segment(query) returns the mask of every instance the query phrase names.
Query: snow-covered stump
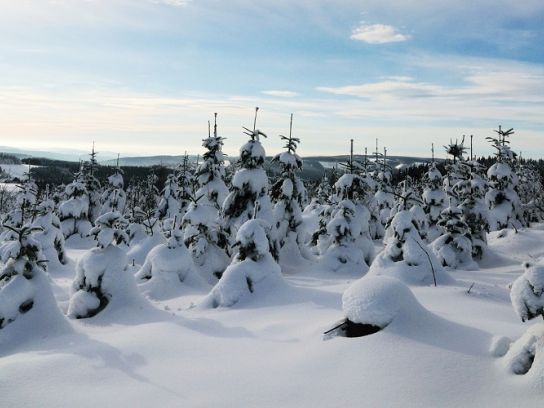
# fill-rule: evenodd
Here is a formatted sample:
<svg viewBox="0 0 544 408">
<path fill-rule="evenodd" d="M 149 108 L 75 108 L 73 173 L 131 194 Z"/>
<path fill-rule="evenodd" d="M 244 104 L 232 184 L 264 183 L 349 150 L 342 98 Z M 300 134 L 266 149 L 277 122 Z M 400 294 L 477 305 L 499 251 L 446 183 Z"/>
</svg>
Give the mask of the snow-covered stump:
<svg viewBox="0 0 544 408">
<path fill-rule="evenodd" d="M 321 258 L 321 262 L 324 268 L 334 272 L 347 273 L 358 276 L 361 276 L 368 271 L 368 266 L 366 254 L 361 248 L 365 244 L 373 245 L 369 239 L 362 242 L 357 241 L 361 235 L 361 231 L 368 226 L 368 211 L 357 214 L 355 205 L 349 200 L 343 200 L 337 206 L 333 212 L 331 221 L 327 225 L 327 232 L 331 239 L 331 244 Z M 366 250 L 371 251 L 370 246 Z"/>
<path fill-rule="evenodd" d="M 45 272 L 44 259 L 37 241 L 31 236 L 37 229 L 28 227 L 12 231 L 17 235 L 17 239 L 3 243 L 0 247 L 0 261 L 4 263 L 0 270 L 0 353 L 4 352 L 8 346 L 11 347 L 21 343 L 31 338 L 38 338 L 51 334 L 69 330 L 69 327 L 57 305 L 52 291 L 50 282 Z"/>
<path fill-rule="evenodd" d="M 351 337 L 360 337 L 373 334 L 385 328 L 396 320 L 408 320 L 416 317 L 425 317 L 428 313 L 418 302 L 409 288 L 397 279 L 380 276 L 371 277 L 365 276 L 354 283 L 345 291 L 342 297 L 342 307 L 345 318 L 334 327 L 325 333 L 325 339 L 336 336 Z"/>
<path fill-rule="evenodd" d="M 171 235 L 167 243 L 158 245 L 149 252 L 143 265 L 135 276 L 142 292 L 151 298 L 161 300 L 171 298 L 179 295 L 182 291 L 184 287 L 202 288 L 207 286 L 205 282 L 200 276 L 195 266 L 191 255 L 185 246 L 183 240 L 183 234 L 181 230 L 177 229 L 172 231 Z"/>
<path fill-rule="evenodd" d="M 411 212 L 404 210 L 395 215 L 387 231 L 384 250 L 376 257 L 369 269 L 367 276 L 388 276 L 397 278 L 405 283 L 412 285 L 429 285 L 448 284 L 454 281 L 444 269 L 434 254 L 421 239 Z"/>
<path fill-rule="evenodd" d="M 96 219 L 96 226 L 90 231 L 97 242 L 97 247 L 90 249 L 80 258 L 76 266 L 76 276 L 72 285 L 73 293 L 69 303 L 68 316 L 76 319 L 93 317 L 107 308 L 112 309 L 133 305 L 141 302 L 141 296 L 137 289 L 134 278 L 128 271 L 128 260 L 124 251 L 116 245 L 127 241 L 127 237 L 122 229 L 127 221 L 117 212 L 109 212 Z"/>
<path fill-rule="evenodd" d="M 202 307 L 230 307 L 251 296 L 260 296 L 266 291 L 284 282 L 279 265 L 275 261 L 270 253 L 269 244 L 264 225 L 264 220 L 249 220 L 240 227 L 237 234 L 235 247 L 239 249 L 231 264 L 227 268 L 221 278 L 202 303 Z"/>
</svg>

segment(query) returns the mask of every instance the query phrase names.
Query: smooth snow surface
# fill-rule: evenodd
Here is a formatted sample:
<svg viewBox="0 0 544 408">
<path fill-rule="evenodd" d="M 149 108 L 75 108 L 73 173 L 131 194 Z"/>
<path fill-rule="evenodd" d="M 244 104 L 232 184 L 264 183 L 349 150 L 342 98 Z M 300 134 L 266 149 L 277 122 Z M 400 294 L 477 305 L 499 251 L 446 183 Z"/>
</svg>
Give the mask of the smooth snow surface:
<svg viewBox="0 0 544 408">
<path fill-rule="evenodd" d="M 538 227 L 505 238 L 489 237 L 490 254 L 500 253 L 501 257 L 491 257 L 477 272 L 458 269 L 449 273 L 456 279 L 452 284 L 411 286 L 412 296 L 409 309 L 404 302 L 409 296 L 405 286 L 398 314 L 383 330 L 370 336 L 322 341 L 322 333 L 343 315 L 342 296 L 354 282 L 370 282 L 368 275 L 359 280 L 352 275 L 328 271 L 315 265 L 283 277 L 286 283 L 280 290 L 256 290 L 250 301 L 240 302 L 229 308 L 201 308 L 192 306 L 202 302 L 207 293 L 193 292 L 166 300 L 157 300 L 113 308 L 110 313 L 83 320 L 65 319 L 48 329 L 48 320 L 33 322 L 39 327 L 18 334 L 24 343 L 12 342 L 0 351 L 0 407 L 13 407 L 274 407 L 537 407 L 542 405 L 544 392 L 541 351 L 528 374 L 518 376 L 508 370 L 507 355 L 499 357 L 509 345 L 506 339 L 498 351 L 497 336 L 505 336 L 515 342 L 532 326 L 520 320 L 511 305 L 508 286 L 524 272 L 519 259 L 530 252 L 535 263 L 544 255 L 542 232 Z M 60 307 L 65 313 L 77 261 L 94 243 L 73 237 L 65 242 L 70 263 L 48 272 Z M 527 239 L 528 249 L 517 249 L 516 239 Z M 538 343 L 525 339 L 521 344 L 533 350 Z M 24 322 L 22 317 L 6 327 L 13 329 Z M 0 344 L 4 344 L 5 332 L 0 331 Z"/>
</svg>

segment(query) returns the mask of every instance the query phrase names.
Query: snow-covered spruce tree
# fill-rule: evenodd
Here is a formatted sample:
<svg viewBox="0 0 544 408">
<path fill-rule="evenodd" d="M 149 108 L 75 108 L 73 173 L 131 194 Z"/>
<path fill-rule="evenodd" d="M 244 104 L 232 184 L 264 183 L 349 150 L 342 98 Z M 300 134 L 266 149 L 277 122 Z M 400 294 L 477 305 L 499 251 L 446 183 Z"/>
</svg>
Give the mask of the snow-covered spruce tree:
<svg viewBox="0 0 544 408">
<path fill-rule="evenodd" d="M 181 218 L 185 214 L 191 202 L 191 197 L 193 196 L 195 188 L 194 169 L 190 162 L 189 157 L 187 153 L 185 153 L 183 160 L 181 164 L 178 169 L 177 176 L 177 200 L 179 204 L 179 211 Z"/>
<path fill-rule="evenodd" d="M 154 173 L 150 173 L 144 182 L 142 188 L 142 194 L 140 198 L 140 205 L 136 209 L 136 218 L 141 221 L 141 225 L 144 227 L 147 234 L 153 236 L 155 232 L 159 218 L 157 213 L 158 191 L 156 185 L 157 181 L 157 177 Z"/>
<path fill-rule="evenodd" d="M 330 245 L 332 237 L 328 235 L 327 230 L 327 226 L 331 219 L 331 216 L 334 209 L 334 206 L 330 204 L 322 204 L 319 208 L 317 215 L 318 219 L 318 223 L 317 227 L 311 236 L 310 247 L 312 251 L 315 255 L 324 254 L 327 249 Z"/>
<path fill-rule="evenodd" d="M 468 226 L 464 220 L 463 211 L 453 204 L 453 199 L 450 199 L 450 205 L 442 211 L 438 225 L 442 227 L 444 231 L 443 235 L 434 240 L 431 244 L 431 248 L 443 266 L 453 268 L 478 269 L 472 258 L 472 242 Z"/>
<path fill-rule="evenodd" d="M 130 218 L 130 223 L 127 229 L 129 240 L 129 248 L 127 255 L 130 262 L 139 264 L 143 264 L 147 255 L 152 248 L 163 242 L 163 237 L 160 232 L 161 228 L 161 224 L 158 217 L 157 204 L 158 190 L 156 186 L 157 177 L 152 172 L 143 182 L 139 189 L 140 193 L 139 201 L 139 205 L 135 207 L 133 213 Z"/>
<path fill-rule="evenodd" d="M 485 196 L 485 200 L 490 212 L 489 216 L 490 228 L 491 231 L 499 230 L 512 227 L 517 229 L 524 225 L 520 200 L 516 190 L 518 180 L 516 175 L 513 171 L 511 165 L 515 157 L 515 153 L 510 150 L 508 137 L 514 133 L 512 128 L 505 132 L 499 125 L 497 138 L 486 137 L 490 141 L 496 150 L 497 162 L 490 167 L 487 173 L 490 189 Z"/>
<path fill-rule="evenodd" d="M 239 227 L 248 220 L 252 218 L 260 218 L 271 220 L 272 216 L 271 203 L 268 195 L 269 181 L 263 166 L 265 159 L 265 151 L 260 141 L 261 136 L 266 137 L 265 134 L 256 128 L 256 123 L 258 108 L 256 108 L 254 124 L 253 130 L 246 129 L 244 133 L 250 137 L 249 141 L 240 148 L 240 157 L 238 161 L 239 168 L 233 176 L 231 191 L 223 203 L 223 209 L 224 229 L 226 234 L 231 237 L 231 244 Z"/>
<path fill-rule="evenodd" d="M 407 210 L 398 211 L 389 224 L 386 233 L 385 248 L 376 258 L 370 267 L 367 276 L 376 276 L 381 275 L 394 277 L 408 284 L 421 285 L 448 283 L 452 281 L 451 277 L 445 272 L 437 258 L 422 240 L 418 231 L 418 227 L 411 212 Z"/>
<path fill-rule="evenodd" d="M 331 197 L 333 193 L 333 190 L 330 178 L 325 174 L 320 180 L 319 184 L 317 188 L 316 193 L 314 198 L 317 203 L 322 204 L 330 204 Z"/>
<path fill-rule="evenodd" d="M 195 195 L 191 197 L 191 202 L 182 220 L 185 244 L 189 249 L 194 261 L 202 276 L 210 283 L 215 283 L 228 265 L 230 260 L 225 250 L 228 246 L 228 240 L 222 228 L 220 217 L 220 209 L 228 193 L 225 181 L 224 155 L 221 150 L 224 138 L 219 137 L 217 131 L 217 114 L 215 114 L 213 137 L 208 127 L 208 138 L 203 140 L 203 146 L 207 149 L 203 156 L 203 162 L 196 168 L 195 177 L 198 189 Z"/>
<path fill-rule="evenodd" d="M 98 164 L 96 157 L 98 153 L 95 150 L 93 142 L 92 152 L 89 154 L 90 158 L 89 161 L 82 164 L 79 177 L 84 184 L 86 189 L 89 203 L 88 214 L 88 219 L 92 224 L 100 214 L 101 208 L 102 187 L 95 175 Z"/>
<path fill-rule="evenodd" d="M 532 163 L 522 162 L 520 158 L 520 164 L 516 168 L 516 174 L 518 177 L 518 191 L 523 213 L 523 218 L 527 224 L 534 222 L 540 222 L 544 220 L 544 188 L 542 183 L 542 179 L 537 169 Z"/>
<path fill-rule="evenodd" d="M 437 164 L 433 161 L 429 166 L 428 170 L 424 177 L 425 188 L 422 196 L 423 202 L 423 209 L 427 216 L 428 230 L 427 239 L 431 242 L 439 236 L 442 235 L 442 228 L 437 224 L 440 218 L 440 214 L 446 207 L 446 202 L 447 196 L 442 187 L 442 175 L 435 165 Z"/>
<path fill-rule="evenodd" d="M 180 204 L 177 199 L 178 191 L 177 177 L 173 174 L 170 174 L 166 179 L 164 187 L 162 191 L 162 196 L 158 206 L 158 215 L 161 220 L 166 219 L 171 219 L 176 217 L 180 220 L 180 210 L 181 212 Z"/>
<path fill-rule="evenodd" d="M 314 194 L 309 204 L 303 209 L 303 217 L 307 219 L 308 225 L 307 237 L 305 237 L 306 243 L 312 253 L 317 255 L 321 252 L 317 246 L 319 238 L 326 235 L 326 226 L 330 219 L 330 215 L 332 210 L 331 203 L 332 187 L 326 174 L 318 181 L 314 190 Z"/>
<path fill-rule="evenodd" d="M 351 200 L 342 200 L 335 208 L 332 213 L 332 217 L 330 221 L 327 225 L 327 233 L 330 238 L 330 244 L 324 253 L 321 259 L 323 266 L 327 269 L 335 272 L 348 273 L 359 276 L 367 272 L 369 263 L 365 257 L 365 253 L 361 248 L 358 242 L 362 230 L 368 229 L 368 218 L 358 216 L 356 207 Z"/>
<path fill-rule="evenodd" d="M 217 208 L 210 201 L 202 202 L 204 197 L 200 196 L 193 200 L 182 220 L 182 228 L 184 232 L 183 239 L 191 254 L 194 262 L 203 277 L 210 283 L 216 283 L 230 262 L 230 259 L 223 249 L 227 240 L 221 228 L 219 216 Z"/>
<path fill-rule="evenodd" d="M 394 216 L 399 212 L 404 211 L 408 211 L 412 214 L 412 218 L 417 228 L 417 231 L 422 240 L 427 240 L 428 226 L 427 217 L 422 207 L 423 203 L 413 185 L 411 178 L 406 175 L 406 179 L 399 183 L 398 188 L 398 192 L 394 193 L 397 199 L 390 213 L 391 217 L 386 225 L 387 229 L 385 235 L 387 239 L 394 230 L 389 229 L 389 226 Z"/>
<path fill-rule="evenodd" d="M 538 385 L 542 384 L 543 377 L 544 357 L 544 323 L 539 323 L 528 328 L 525 334 L 511 345 L 504 358 L 505 365 L 509 371 L 515 374 L 532 376 L 536 381 Z M 544 318 L 544 267 L 540 265 L 533 265 L 529 263 L 524 263 L 525 271 L 513 284 L 510 294 L 513 307 L 522 321 L 530 320 L 540 316 Z"/>
<path fill-rule="evenodd" d="M 118 165 L 112 175 L 108 177 L 108 186 L 102 195 L 102 205 L 100 213 L 102 215 L 108 212 L 117 211 L 124 215 L 127 198 L 124 188 L 123 170 Z"/>
<path fill-rule="evenodd" d="M 199 275 L 192 258 L 184 243 L 184 236 L 183 231 L 171 223 L 172 229 L 168 235 L 167 241 L 154 247 L 147 255 L 141 269 L 137 272 L 135 276 L 143 293 L 155 299 L 164 299 L 179 295 L 180 291 L 186 285 L 192 287 L 200 287 L 205 286 L 204 280 Z"/>
<path fill-rule="evenodd" d="M 512 286 L 510 294 L 511 300 L 515 311 L 523 322 L 541 316 L 544 320 L 544 266 L 540 265 L 534 265 L 526 261 L 523 265 L 525 269 L 524 273 L 515 280 Z"/>
<path fill-rule="evenodd" d="M 455 142 L 451 141 L 449 145 L 444 146 L 447 154 L 452 156 L 452 161 L 446 163 L 446 175 L 443 179 L 443 186 L 445 191 L 449 198 L 453 199 L 453 204 L 458 205 L 459 203 L 452 190 L 456 183 L 462 180 L 465 180 L 469 178 L 469 173 L 468 168 L 463 161 L 463 156 L 468 149 L 464 146 L 465 138 L 464 134 L 462 140 L 459 144 L 457 138 Z"/>
<path fill-rule="evenodd" d="M 38 192 L 38 187 L 30 177 L 30 173 L 26 173 L 23 183 L 18 185 L 13 208 L 2 217 L 3 214 L 0 214 L 0 218 L 3 225 L 19 229 L 29 221 L 34 211 L 34 206 L 36 205 Z M 5 229 L 0 235 L 0 241 L 4 240 L 17 239 L 17 235 L 10 229 Z"/>
<path fill-rule="evenodd" d="M 87 318 L 95 316 L 102 311 L 116 298 L 126 298 L 134 295 L 136 289 L 134 279 L 127 269 L 128 260 L 124 251 L 116 245 L 129 241 L 124 229 L 128 223 L 119 212 L 110 212 L 99 217 L 90 233 L 97 243 L 97 247 L 88 250 L 79 260 L 76 266 L 76 276 L 72 285 L 73 293 L 69 304 L 68 315 L 73 318 Z"/>
<path fill-rule="evenodd" d="M 196 194 L 197 197 L 202 196 L 201 203 L 210 204 L 219 210 L 222 208 L 223 203 L 229 192 L 225 182 L 225 174 L 224 159 L 225 155 L 222 151 L 225 138 L 218 136 L 217 129 L 217 112 L 215 115 L 213 137 L 210 133 L 208 138 L 204 139 L 202 144 L 206 151 L 203 155 L 203 162 L 196 168 L 195 176 L 198 187 Z"/>
<path fill-rule="evenodd" d="M 64 247 L 64 236 L 61 230 L 61 226 L 59 218 L 54 212 L 55 206 L 54 202 L 50 199 L 46 199 L 36 206 L 35 213 L 31 226 L 39 230 L 34 233 L 34 237 L 40 244 L 43 254 L 50 264 L 57 262 L 61 264 L 67 264 L 67 259 Z"/>
<path fill-rule="evenodd" d="M 384 201 L 388 195 L 386 192 L 388 187 L 387 184 L 390 179 L 390 175 L 386 159 L 387 149 L 384 148 L 384 153 L 378 152 L 378 139 L 376 139 L 376 149 L 374 153 L 374 161 L 370 162 L 367 157 L 367 149 L 365 148 L 364 160 L 362 166 L 362 175 L 366 182 L 369 188 L 365 201 L 370 213 L 369 226 L 369 231 L 370 237 L 374 240 L 383 239 L 385 232 L 385 226 L 387 219 L 384 220 L 384 214 L 388 211 L 383 211 L 384 207 L 391 203 Z"/>
<path fill-rule="evenodd" d="M 77 234 L 81 237 L 87 236 L 92 226 L 88 219 L 89 203 L 89 199 L 85 185 L 81 179 L 81 174 L 78 174 L 73 182 L 66 186 L 65 193 L 67 199 L 60 204 L 59 209 L 59 218 L 61 222 L 61 229 L 64 235 L 65 239 Z"/>
<path fill-rule="evenodd" d="M 462 211 L 464 221 L 468 227 L 469 236 L 472 244 L 472 258 L 475 260 L 481 260 L 487 249 L 487 232 L 489 232 L 488 211 L 484 198 L 486 191 L 486 183 L 479 175 L 476 170 L 471 170 L 471 179 L 458 182 L 454 187 L 454 192 L 461 203 L 458 208 Z"/>
<path fill-rule="evenodd" d="M 262 295 L 266 290 L 283 283 L 283 279 L 280 268 L 270 253 L 269 242 L 265 229 L 269 227 L 265 221 L 260 219 L 253 219 L 247 221 L 238 229 L 235 246 L 238 251 L 220 279 L 202 303 L 204 307 L 231 307 L 245 298 L 252 295 Z"/>
<path fill-rule="evenodd" d="M 273 211 L 274 222 L 271 233 L 271 243 L 272 253 L 282 266 L 287 266 L 300 263 L 302 259 L 301 251 L 303 243 L 302 230 L 302 210 L 305 194 L 305 188 L 298 174 L 302 168 L 303 162 L 296 152 L 299 139 L 292 137 L 292 124 L 293 116 L 291 113 L 289 137 L 280 135 L 281 140 L 285 141 L 285 151 L 275 156 L 271 161 L 279 164 L 281 171 L 280 177 L 272 186 L 270 195 L 274 204 Z"/>
<path fill-rule="evenodd" d="M 353 140 L 351 140 L 351 152 L 348 162 L 342 165 L 346 168 L 346 173 L 339 178 L 334 185 L 336 198 L 341 202 L 347 200 L 351 201 L 354 206 L 354 216 L 357 220 L 358 225 L 355 245 L 362 251 L 364 262 L 367 266 L 371 263 L 374 256 L 374 247 L 369 232 L 369 227 L 370 213 L 366 205 L 366 202 L 371 188 L 368 183 L 368 179 L 355 173 L 359 165 L 353 160 Z M 343 211 L 344 205 L 337 204 L 337 210 Z M 332 214 L 332 222 L 335 216 L 336 210 Z M 326 230 L 330 231 L 328 225 Z M 330 238 L 334 241 L 336 238 Z"/>
<path fill-rule="evenodd" d="M 393 193 L 393 189 L 391 183 L 391 174 L 385 163 L 382 170 L 378 171 L 377 178 L 377 190 L 374 195 L 374 201 L 376 204 L 379 215 L 379 220 L 383 228 L 383 232 L 381 235 L 382 239 L 385 235 L 385 228 L 391 216 L 391 210 L 395 203 L 395 197 Z M 379 238 L 378 234 L 376 238 Z"/>
<path fill-rule="evenodd" d="M 54 330 L 57 324 L 62 324 L 63 318 L 57 306 L 51 289 L 49 280 L 45 273 L 46 267 L 46 262 L 40 249 L 39 242 L 34 239 L 33 233 L 40 229 L 26 225 L 20 228 L 6 227 L 15 234 L 16 239 L 4 242 L 0 247 L 0 260 L 3 264 L 0 269 L 0 347 L 13 340 L 19 343 L 25 340 L 23 336 L 36 335 L 43 335 L 39 331 L 43 329 Z M 14 336 L 10 339 L 10 330 L 21 337 Z"/>
</svg>

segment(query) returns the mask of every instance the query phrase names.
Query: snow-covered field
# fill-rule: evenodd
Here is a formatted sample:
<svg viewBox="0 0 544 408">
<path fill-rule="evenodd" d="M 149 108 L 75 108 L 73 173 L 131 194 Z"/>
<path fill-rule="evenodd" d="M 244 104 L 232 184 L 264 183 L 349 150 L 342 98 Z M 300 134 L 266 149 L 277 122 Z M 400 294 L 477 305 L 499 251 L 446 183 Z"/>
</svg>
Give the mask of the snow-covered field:
<svg viewBox="0 0 544 408">
<path fill-rule="evenodd" d="M 16 177 L 20 179 L 22 179 L 26 173 L 28 173 L 31 168 L 38 167 L 33 165 L 17 164 L 0 164 L 0 167 L 2 171 L 3 171 L 12 177 Z"/>
<path fill-rule="evenodd" d="M 124 406 L 147 407 L 383 407 L 540 406 L 544 390 L 543 376 L 515 376 L 505 368 L 503 358 L 493 357 L 491 350 L 495 336 L 508 336 L 515 341 L 533 323 L 521 323 L 510 302 L 508 285 L 522 272 L 521 261 L 543 258 L 544 226 L 538 225 L 515 234 L 511 229 L 505 237 L 493 232 L 490 236 L 491 255 L 479 271 L 450 270 L 456 283 L 449 285 L 410 287 L 421 305 L 403 306 L 395 320 L 382 331 L 365 337 L 323 339 L 323 333 L 342 318 L 342 294 L 355 279 L 311 267 L 286 276 L 286 282 L 228 308 L 209 309 L 198 306 L 210 288 L 188 289 L 182 296 L 129 308 L 122 307 L 89 319 L 73 320 L 56 335 L 31 340 L 0 351 L 0 407 L 101 407 Z M 66 248 L 71 261 L 50 271 L 56 298 L 66 313 L 76 260 L 95 243 L 69 241 Z"/>
</svg>

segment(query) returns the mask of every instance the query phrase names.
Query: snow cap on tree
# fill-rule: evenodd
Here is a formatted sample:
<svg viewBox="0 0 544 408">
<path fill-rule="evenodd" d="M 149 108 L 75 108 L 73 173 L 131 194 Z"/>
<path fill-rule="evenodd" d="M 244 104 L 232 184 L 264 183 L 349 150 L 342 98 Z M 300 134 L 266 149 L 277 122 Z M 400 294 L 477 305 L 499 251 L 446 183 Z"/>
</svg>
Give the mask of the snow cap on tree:
<svg viewBox="0 0 544 408">
<path fill-rule="evenodd" d="M 522 321 L 530 320 L 536 317 L 540 316 L 544 319 L 544 266 L 540 265 L 536 265 L 526 262 L 523 265 L 525 269 L 524 273 L 514 281 L 510 294 L 512 304 L 516 312 Z"/>
<path fill-rule="evenodd" d="M 98 217 L 95 223 L 95 227 L 91 229 L 90 234 L 97 241 L 97 245 L 101 248 L 104 248 L 110 245 L 118 245 L 122 243 L 128 243 L 128 237 L 124 230 L 128 224 L 128 222 L 119 212 L 113 211 L 115 212 L 110 212 Z"/>
</svg>

